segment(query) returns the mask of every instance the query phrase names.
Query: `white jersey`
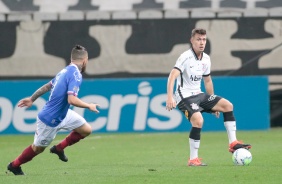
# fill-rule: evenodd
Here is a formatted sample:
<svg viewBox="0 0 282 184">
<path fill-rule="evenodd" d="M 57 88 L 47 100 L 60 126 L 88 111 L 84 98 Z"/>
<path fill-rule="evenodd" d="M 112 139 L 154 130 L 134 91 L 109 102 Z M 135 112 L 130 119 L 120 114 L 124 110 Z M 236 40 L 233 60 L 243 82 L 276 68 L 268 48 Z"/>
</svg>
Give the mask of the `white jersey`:
<svg viewBox="0 0 282 184">
<path fill-rule="evenodd" d="M 180 55 L 180 56 L 176 62 L 174 68 L 179 70 L 180 74 L 177 78 L 176 88 L 175 95 L 177 105 L 183 98 L 184 98 L 201 93 L 203 93 L 201 89 L 201 81 L 203 76 L 209 76 L 210 74 L 211 63 L 210 58 L 206 53 L 202 53 L 202 58 L 200 59 L 199 60 L 193 49 L 191 48 Z"/>
</svg>

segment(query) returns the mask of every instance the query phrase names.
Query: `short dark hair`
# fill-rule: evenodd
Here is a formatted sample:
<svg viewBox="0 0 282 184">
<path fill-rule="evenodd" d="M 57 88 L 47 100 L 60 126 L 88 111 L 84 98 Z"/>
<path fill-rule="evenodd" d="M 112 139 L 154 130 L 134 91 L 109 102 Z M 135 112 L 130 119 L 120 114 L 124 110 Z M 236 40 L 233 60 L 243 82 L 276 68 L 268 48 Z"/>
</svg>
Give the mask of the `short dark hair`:
<svg viewBox="0 0 282 184">
<path fill-rule="evenodd" d="M 192 30 L 191 36 L 192 38 L 195 34 L 206 35 L 206 30 L 202 28 L 196 28 Z"/>
<path fill-rule="evenodd" d="M 81 60 L 85 58 L 85 56 L 88 56 L 88 52 L 87 52 L 86 48 L 82 47 L 84 46 L 79 45 L 75 45 L 72 50 L 71 53 L 71 60 Z"/>
</svg>

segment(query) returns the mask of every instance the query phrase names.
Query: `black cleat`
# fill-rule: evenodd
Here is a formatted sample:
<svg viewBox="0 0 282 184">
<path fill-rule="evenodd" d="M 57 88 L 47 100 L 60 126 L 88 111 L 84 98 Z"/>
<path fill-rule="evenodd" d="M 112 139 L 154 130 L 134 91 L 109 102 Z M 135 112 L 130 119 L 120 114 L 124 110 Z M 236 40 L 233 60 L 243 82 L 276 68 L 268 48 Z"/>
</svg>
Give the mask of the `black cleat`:
<svg viewBox="0 0 282 184">
<path fill-rule="evenodd" d="M 7 169 L 15 175 L 25 175 L 22 170 L 21 167 L 14 167 L 13 168 L 12 163 L 9 163 L 7 167 Z"/>
<path fill-rule="evenodd" d="M 235 150 L 242 148 L 244 148 L 248 150 L 251 149 L 251 145 L 249 144 L 244 144 L 243 142 L 239 141 L 236 141 L 232 142 L 229 146 L 229 152 L 233 153 Z"/>
<path fill-rule="evenodd" d="M 64 153 L 64 151 L 57 151 L 55 144 L 54 146 L 50 148 L 50 153 L 53 153 L 58 155 L 59 159 L 63 161 L 63 162 L 67 162 L 68 160 L 68 159 Z"/>
</svg>

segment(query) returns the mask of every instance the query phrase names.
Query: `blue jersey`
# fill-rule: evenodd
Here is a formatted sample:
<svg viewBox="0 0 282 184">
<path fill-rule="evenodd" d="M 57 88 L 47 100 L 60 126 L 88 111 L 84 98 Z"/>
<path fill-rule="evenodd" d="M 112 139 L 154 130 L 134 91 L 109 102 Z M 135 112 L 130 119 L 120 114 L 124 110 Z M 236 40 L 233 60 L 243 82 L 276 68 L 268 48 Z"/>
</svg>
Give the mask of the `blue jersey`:
<svg viewBox="0 0 282 184">
<path fill-rule="evenodd" d="M 82 76 L 79 70 L 76 65 L 72 64 L 70 64 L 70 65 L 66 67 L 57 74 L 55 78 L 50 81 L 52 82 L 50 82 L 52 86 L 50 94 L 49 99 L 40 112 L 39 111 L 38 117 L 42 122 L 49 126 L 54 127 L 58 125 L 65 117 L 70 106 L 68 102 L 68 95 L 72 95 L 77 96 L 82 80 Z"/>
</svg>

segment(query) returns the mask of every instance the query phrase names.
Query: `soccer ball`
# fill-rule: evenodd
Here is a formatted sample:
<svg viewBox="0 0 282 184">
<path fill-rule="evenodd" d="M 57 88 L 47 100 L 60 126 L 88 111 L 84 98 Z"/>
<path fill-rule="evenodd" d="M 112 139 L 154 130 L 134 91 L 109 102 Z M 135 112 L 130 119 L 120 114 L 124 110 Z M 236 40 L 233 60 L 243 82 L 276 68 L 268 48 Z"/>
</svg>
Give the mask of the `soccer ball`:
<svg viewBox="0 0 282 184">
<path fill-rule="evenodd" d="M 249 150 L 248 150 L 244 148 L 242 148 L 235 150 L 235 151 L 232 155 L 232 160 L 234 164 L 234 165 L 238 165 L 242 166 L 249 165 L 251 163 L 252 159 L 252 155 Z"/>
</svg>

